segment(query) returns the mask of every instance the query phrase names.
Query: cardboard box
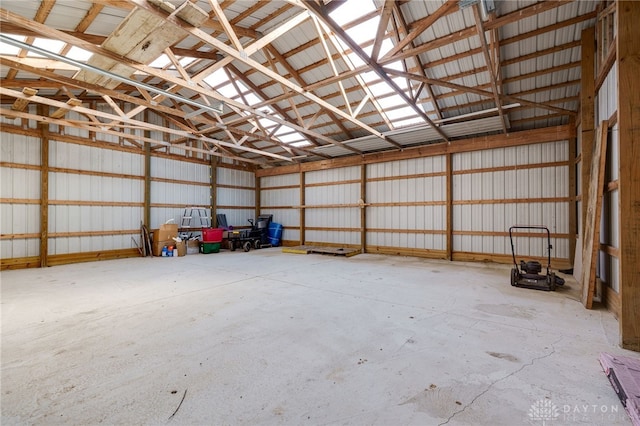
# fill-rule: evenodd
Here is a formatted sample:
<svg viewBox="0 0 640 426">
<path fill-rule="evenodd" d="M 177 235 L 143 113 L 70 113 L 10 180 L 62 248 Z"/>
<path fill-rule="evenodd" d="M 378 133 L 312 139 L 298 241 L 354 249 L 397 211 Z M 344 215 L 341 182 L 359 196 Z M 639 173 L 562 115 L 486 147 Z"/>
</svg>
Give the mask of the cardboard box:
<svg viewBox="0 0 640 426">
<path fill-rule="evenodd" d="M 198 240 L 190 240 L 186 242 L 186 252 L 188 255 L 193 254 L 197 254 L 199 253 L 200 241 Z"/>
<path fill-rule="evenodd" d="M 159 229 L 154 235 L 154 240 L 159 241 L 165 241 L 170 240 L 173 242 L 172 238 L 178 237 L 178 224 L 162 224 Z"/>
<path fill-rule="evenodd" d="M 154 239 L 152 247 L 152 252 L 154 256 L 161 256 L 162 254 L 162 248 L 165 246 L 169 247 L 170 246 L 175 246 L 176 242 L 173 240 L 158 240 Z"/>
<path fill-rule="evenodd" d="M 185 241 L 181 241 L 179 242 L 175 242 L 175 248 L 177 248 L 179 257 L 186 256 L 187 252 L 187 245 Z"/>
</svg>

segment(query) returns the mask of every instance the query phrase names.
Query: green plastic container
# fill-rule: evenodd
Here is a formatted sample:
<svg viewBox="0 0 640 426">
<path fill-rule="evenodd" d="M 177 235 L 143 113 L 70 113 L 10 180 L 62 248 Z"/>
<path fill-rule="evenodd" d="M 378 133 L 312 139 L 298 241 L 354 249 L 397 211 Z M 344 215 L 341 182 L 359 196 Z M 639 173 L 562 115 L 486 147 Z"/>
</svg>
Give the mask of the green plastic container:
<svg viewBox="0 0 640 426">
<path fill-rule="evenodd" d="M 200 252 L 204 254 L 214 253 L 218 253 L 220 250 L 221 243 L 220 242 L 214 243 L 202 242 L 200 245 Z"/>
</svg>

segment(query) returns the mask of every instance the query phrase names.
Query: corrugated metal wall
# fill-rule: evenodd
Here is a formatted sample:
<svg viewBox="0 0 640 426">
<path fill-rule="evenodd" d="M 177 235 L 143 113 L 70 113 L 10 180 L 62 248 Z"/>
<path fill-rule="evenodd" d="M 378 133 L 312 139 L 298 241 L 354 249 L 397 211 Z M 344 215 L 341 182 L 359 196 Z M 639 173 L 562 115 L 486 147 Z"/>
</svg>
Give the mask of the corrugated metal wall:
<svg viewBox="0 0 640 426">
<path fill-rule="evenodd" d="M 447 191 L 447 156 L 443 155 L 366 164 L 366 252 L 392 253 L 447 258 L 447 234 L 451 231 L 454 259 L 489 259 L 507 261 L 510 257 L 509 227 L 515 225 L 542 225 L 549 228 L 552 238 L 552 257 L 565 267 L 569 263 L 569 166 L 569 141 L 560 141 L 513 147 L 451 154 L 451 195 L 452 227 L 447 229 L 448 200 Z M 274 214 L 274 221 L 284 224 L 287 243 L 299 242 L 300 233 L 288 234 L 287 225 L 299 231 L 300 179 L 304 177 L 304 244 L 335 244 L 360 246 L 362 237 L 361 214 L 361 165 L 261 178 L 261 212 Z M 514 240 L 518 255 L 543 258 L 548 254 L 545 234 L 519 235 Z"/>
<path fill-rule="evenodd" d="M 511 225 L 540 225 L 548 227 L 553 236 L 552 243 L 554 250 L 551 256 L 567 260 L 569 253 L 569 191 L 568 141 L 549 143 L 472 152 L 453 155 L 453 223 L 454 227 L 453 250 L 458 252 L 510 254 L 511 249 L 507 232 Z M 516 237 L 514 241 L 517 254 L 527 256 L 547 256 L 546 240 L 536 237 Z"/>
<path fill-rule="evenodd" d="M 210 207 L 210 189 L 211 181 L 210 177 L 211 169 L 209 165 L 164 157 L 152 157 L 150 170 L 152 183 L 150 196 L 151 206 L 151 228 L 158 228 L 161 224 L 173 219 L 176 224 L 181 225 L 186 205 L 205 208 Z M 191 226 L 200 226 L 200 224 L 193 222 Z"/>
<path fill-rule="evenodd" d="M 247 219 L 255 219 L 255 208 L 256 204 L 255 185 L 255 175 L 253 172 L 227 168 L 217 167 L 217 191 L 216 195 L 217 201 L 217 209 L 216 214 L 225 214 L 229 226 L 240 227 L 251 226 Z"/>
<path fill-rule="evenodd" d="M 7 259 L 39 256 L 40 218 L 40 166 L 41 150 L 40 139 L 18 134 L 8 135 L 3 133 L 0 145 L 0 158 L 2 162 L 0 169 L 0 197 L 3 201 L 0 206 L 0 235 L 10 235 L 14 237 L 0 239 L 0 258 Z"/>
<path fill-rule="evenodd" d="M 360 167 L 345 167 L 341 168 L 315 171 L 305 173 L 305 207 L 305 233 L 306 241 L 312 244 L 320 242 L 333 244 L 360 245 L 360 210 L 357 206 L 358 201 L 361 197 L 360 192 L 360 186 L 361 172 Z"/>
<path fill-rule="evenodd" d="M 132 247 L 131 236 L 137 234 L 142 218 L 144 183 L 143 158 L 139 155 L 125 152 L 67 143 L 51 140 L 49 150 L 49 243 L 48 250 L 50 255 L 111 250 Z"/>
<path fill-rule="evenodd" d="M 261 192 L 261 214 L 273 214 L 273 222 L 283 225 L 283 231 L 282 240 L 293 241 L 300 241 L 300 174 L 296 173 L 277 176 L 261 178 L 260 182 Z"/>
<path fill-rule="evenodd" d="M 387 247 L 404 248 L 443 252 L 446 248 L 446 156 L 435 156 L 367 165 L 367 223 L 367 250 L 380 251 Z"/>
<path fill-rule="evenodd" d="M 119 137 L 107 134 L 94 134 L 81 129 L 61 129 L 51 124 L 49 133 L 48 250 L 48 260 L 57 263 L 89 258 L 82 254 L 126 251 L 130 254 L 134 253 L 139 237 L 145 202 L 145 156 L 143 152 L 130 146 Z M 42 138 L 35 122 L 28 122 L 30 127 L 16 131 L 15 126 L 23 122 L 3 119 L 4 128 L 13 127 L 13 131 L 3 131 L 0 147 L 2 156 L 0 195 L 2 199 L 0 225 L 0 254 L 3 260 L 3 267 L 40 265 L 41 165 Z M 178 148 L 171 148 L 181 156 L 169 156 L 165 147 L 158 150 L 154 149 L 150 158 L 150 228 L 154 229 L 171 219 L 181 226 L 185 207 L 200 207 L 207 208 L 211 206 L 211 163 L 200 154 L 186 153 Z M 230 217 L 229 224 L 248 225 L 247 218 L 253 218 L 255 206 L 255 178 L 252 172 L 233 169 L 234 165 L 220 164 L 216 169 L 219 186 L 216 193 L 221 211 Z M 144 136 L 160 141 L 162 135 L 150 132 Z M 68 115 L 68 119 L 79 119 L 72 110 Z M 143 137 L 140 131 L 131 133 Z M 150 121 L 162 119 L 151 116 Z"/>
</svg>

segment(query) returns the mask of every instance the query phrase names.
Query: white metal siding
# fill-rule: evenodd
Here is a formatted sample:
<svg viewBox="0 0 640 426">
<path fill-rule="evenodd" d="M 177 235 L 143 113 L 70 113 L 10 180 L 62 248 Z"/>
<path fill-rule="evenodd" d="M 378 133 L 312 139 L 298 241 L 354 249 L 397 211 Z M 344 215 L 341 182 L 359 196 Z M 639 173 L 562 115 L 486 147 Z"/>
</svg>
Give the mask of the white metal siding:
<svg viewBox="0 0 640 426">
<path fill-rule="evenodd" d="M 251 172 L 221 167 L 217 167 L 217 183 L 220 185 L 229 185 L 250 188 L 252 189 L 236 188 L 217 188 L 217 206 L 224 206 L 217 209 L 216 214 L 225 214 L 228 225 L 236 227 L 241 226 L 250 226 L 248 219 L 255 219 L 255 174 Z M 247 207 L 245 208 L 231 208 L 234 207 Z"/>
<path fill-rule="evenodd" d="M 360 198 L 360 167 L 345 167 L 343 168 L 306 172 L 305 177 L 305 185 L 320 184 L 326 183 L 330 185 L 314 186 L 305 186 L 305 205 L 314 206 L 345 204 L 356 204 Z M 360 244 L 360 233 L 346 230 L 338 230 L 347 228 L 360 228 L 360 209 L 356 207 L 334 207 L 330 208 L 305 208 L 305 223 L 307 228 L 305 235 L 307 241 L 341 244 Z M 359 183 L 332 184 L 336 182 L 352 181 L 357 179 Z M 314 230 L 308 228 L 336 228 L 337 230 Z"/>
<path fill-rule="evenodd" d="M 10 203 L 2 203 L 0 207 L 0 234 L 36 234 L 40 232 L 40 204 L 31 204 L 30 200 L 39 200 L 41 196 L 40 191 L 40 171 L 20 167 L 20 165 L 31 166 L 39 166 L 41 156 L 39 139 L 17 134 L 3 134 L 0 146 L 0 161 L 17 165 L 19 167 L 0 167 L 0 198 L 15 200 Z M 0 255 L 3 259 L 35 256 L 39 256 L 39 238 L 13 238 L 5 240 L 0 240 Z"/>
<path fill-rule="evenodd" d="M 291 174 L 261 178 L 260 186 L 261 188 L 261 214 L 273 214 L 273 222 L 283 225 L 283 231 L 282 240 L 295 241 L 300 241 L 300 208 L 300 190 L 299 186 L 300 180 L 300 173 Z M 279 187 L 291 187 L 292 188 L 281 188 Z"/>
<path fill-rule="evenodd" d="M 490 233 L 507 232 L 511 225 L 543 225 L 548 227 L 551 233 L 568 234 L 568 201 L 543 201 L 550 198 L 568 198 L 568 182 L 569 170 L 567 165 L 545 167 L 543 164 L 568 160 L 568 141 L 454 154 L 452 159 L 453 167 L 453 226 L 454 232 L 453 251 L 496 254 L 510 254 L 509 237 L 490 235 Z M 546 245 L 542 238 L 517 237 L 515 241 L 517 253 L 521 255 L 546 256 Z M 551 256 L 565 259 L 569 257 L 568 238 L 552 238 L 553 251 Z M 512 166 L 514 170 L 481 171 L 474 173 L 454 174 L 458 171 Z M 528 198 L 542 200 L 528 203 L 519 203 L 514 201 Z M 534 168 L 518 168 L 534 164 L 542 165 Z M 502 200 L 514 200 L 510 204 Z"/>
<path fill-rule="evenodd" d="M 73 171 L 91 171 L 139 176 L 143 174 L 143 157 L 135 154 L 55 141 L 51 141 L 49 160 L 51 171 L 49 177 L 49 237 L 48 249 L 50 255 L 132 248 L 131 234 L 94 236 L 85 235 L 77 236 L 54 235 L 58 233 L 72 233 L 135 230 L 139 229 L 142 218 L 142 207 L 144 188 L 144 181 L 140 178 L 97 176 L 78 173 Z M 125 206 L 90 205 L 92 203 L 134 203 L 138 205 Z M 69 171 L 55 171 L 56 168 L 68 169 Z"/>
</svg>

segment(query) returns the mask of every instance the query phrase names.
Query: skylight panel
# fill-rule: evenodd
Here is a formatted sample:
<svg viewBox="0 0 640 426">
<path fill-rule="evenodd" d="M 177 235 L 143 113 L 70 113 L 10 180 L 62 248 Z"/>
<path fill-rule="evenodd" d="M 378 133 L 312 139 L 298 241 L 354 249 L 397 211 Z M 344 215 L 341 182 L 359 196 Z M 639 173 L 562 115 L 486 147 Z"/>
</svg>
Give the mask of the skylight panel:
<svg viewBox="0 0 640 426">
<path fill-rule="evenodd" d="M 158 68 L 163 68 L 170 63 L 170 59 L 164 54 L 160 56 L 150 64 L 151 67 Z"/>
<path fill-rule="evenodd" d="M 385 110 L 386 115 L 395 125 L 395 121 L 403 120 L 408 117 L 415 116 L 416 114 L 412 108 L 407 106 L 402 108 Z"/>
<path fill-rule="evenodd" d="M 69 51 L 66 56 L 71 59 L 78 61 L 82 61 L 85 62 L 89 60 L 89 59 L 92 55 L 92 53 L 81 48 L 79 48 L 75 46 L 73 46 Z"/>
<path fill-rule="evenodd" d="M 369 13 L 375 11 L 375 6 L 373 1 L 350 0 L 345 2 L 330 13 L 330 17 L 341 26 L 348 23 Z"/>
<path fill-rule="evenodd" d="M 383 97 L 377 99 L 379 104 L 384 108 L 390 108 L 395 107 L 401 105 L 406 105 L 405 101 L 398 95 L 397 94 L 395 95 Z"/>
<path fill-rule="evenodd" d="M 20 52 L 20 48 L 16 47 L 0 42 L 0 54 L 7 55 L 16 55 Z M 25 38 L 24 36 L 20 36 L 8 34 L 2 34 L 18 41 L 25 42 Z"/>
<path fill-rule="evenodd" d="M 65 43 L 61 41 L 42 38 L 36 38 L 33 43 L 33 45 L 42 49 L 52 52 L 56 53 L 60 51 L 64 47 Z M 29 51 L 26 56 L 33 57 L 42 57 L 44 56 Z"/>
<path fill-rule="evenodd" d="M 295 133 L 291 133 L 283 135 L 277 135 L 278 140 L 279 140 L 284 143 L 290 144 L 291 143 L 303 141 L 305 139 L 297 132 L 293 132 Z"/>
<path fill-rule="evenodd" d="M 420 117 L 416 116 L 408 118 L 401 120 L 396 120 L 392 123 L 395 129 L 414 125 L 423 123 L 423 121 Z"/>
<path fill-rule="evenodd" d="M 246 102 L 247 100 L 248 105 L 253 106 L 263 101 L 257 96 L 253 93 L 249 92 L 251 93 L 246 94 L 245 96 Z"/>
<path fill-rule="evenodd" d="M 196 60 L 196 58 L 190 57 L 182 57 L 178 62 L 180 63 L 183 68 L 185 68 L 190 64 Z"/>
<path fill-rule="evenodd" d="M 237 91 L 233 85 L 229 83 L 221 87 L 217 88 L 217 91 L 224 96 L 228 98 L 232 98 L 233 99 L 238 97 L 239 95 Z"/>
<path fill-rule="evenodd" d="M 214 72 L 205 78 L 204 81 L 212 87 L 216 88 L 216 87 L 228 82 L 229 80 L 226 74 L 223 69 L 219 69 Z"/>
<path fill-rule="evenodd" d="M 375 17 L 346 30 L 346 32 L 356 43 L 361 44 L 372 39 L 375 36 L 379 22 L 379 17 Z"/>
</svg>

